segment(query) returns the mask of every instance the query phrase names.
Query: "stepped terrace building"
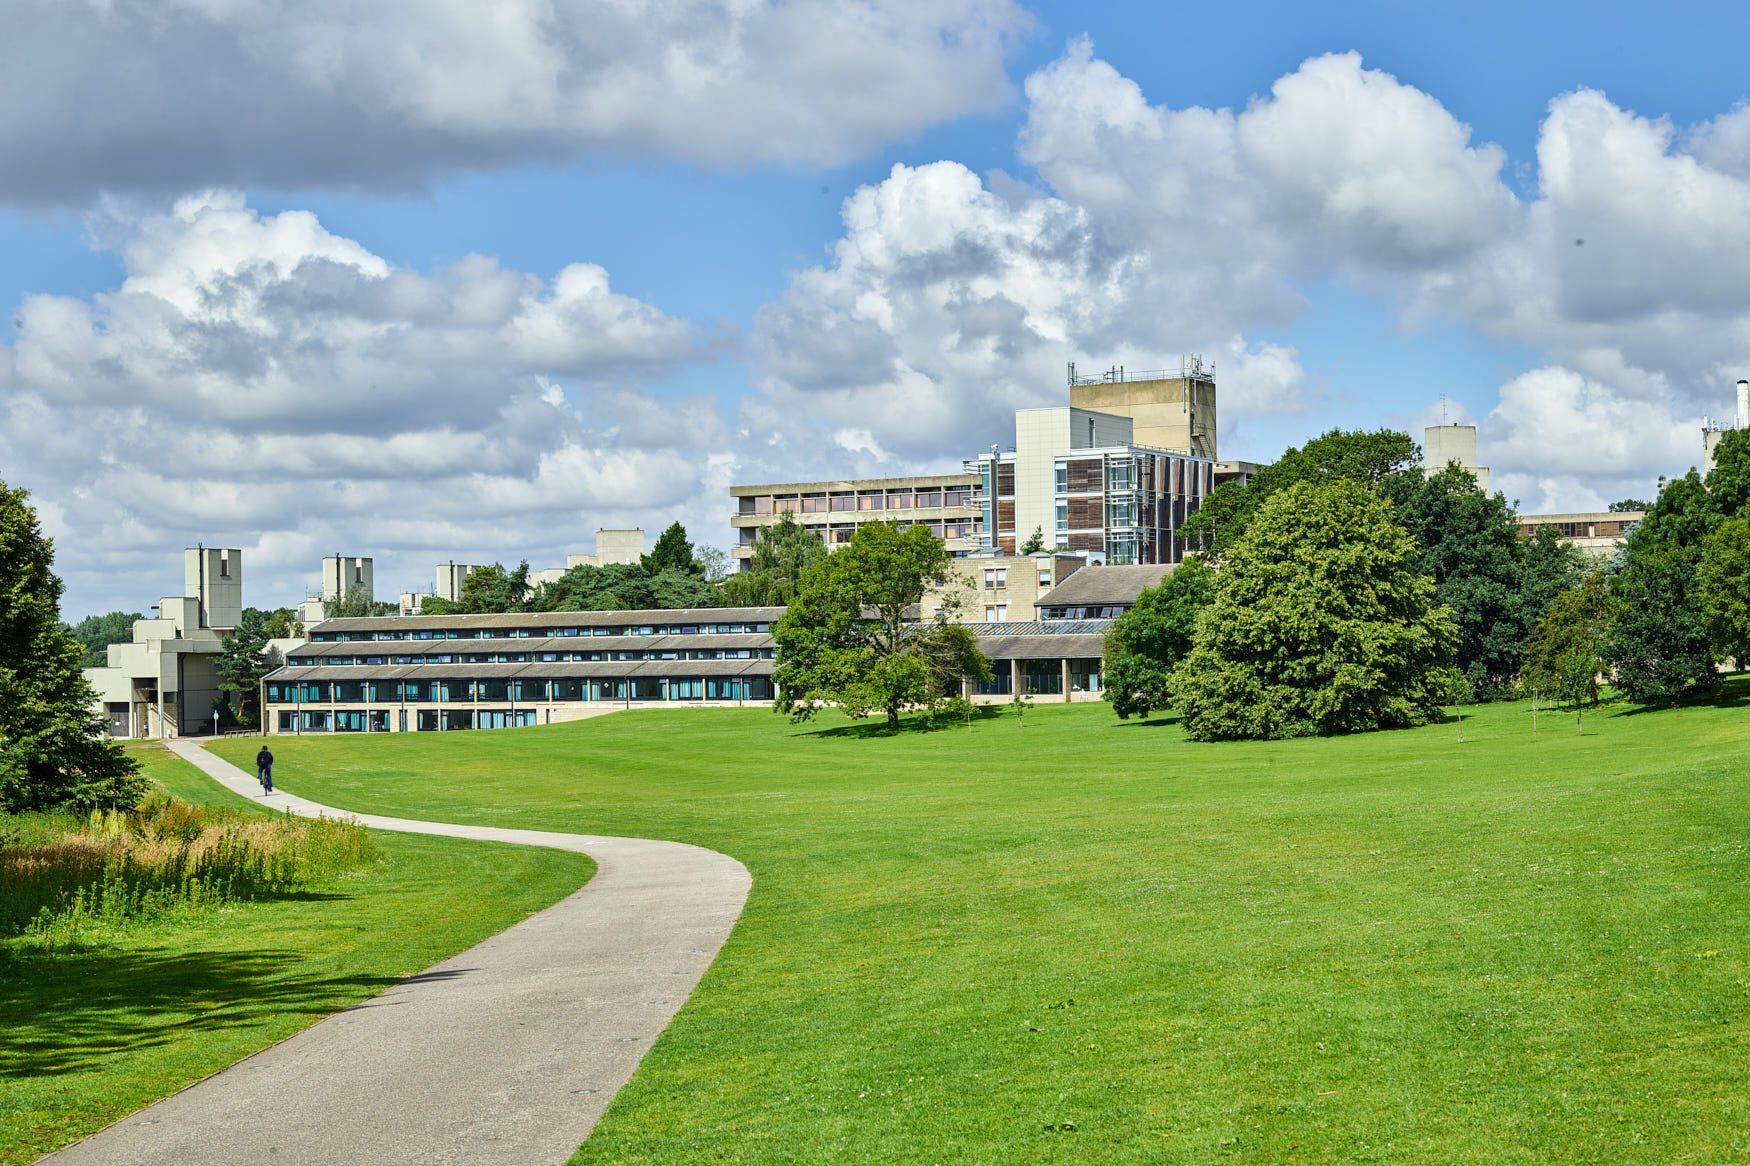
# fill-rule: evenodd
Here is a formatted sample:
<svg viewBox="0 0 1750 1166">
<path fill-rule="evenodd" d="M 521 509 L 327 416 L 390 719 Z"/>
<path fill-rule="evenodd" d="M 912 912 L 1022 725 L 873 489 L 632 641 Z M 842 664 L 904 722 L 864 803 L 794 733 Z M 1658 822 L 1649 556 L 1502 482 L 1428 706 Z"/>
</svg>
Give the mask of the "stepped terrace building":
<svg viewBox="0 0 1750 1166">
<path fill-rule="evenodd" d="M 772 700 L 773 642 L 771 627 L 783 608 L 725 609 L 340 618 L 313 625 L 306 642 L 286 652 L 286 664 L 263 681 L 264 726 L 269 733 L 438 731 L 525 726 L 574 720 L 611 709 L 653 704 L 731 705 Z"/>
</svg>

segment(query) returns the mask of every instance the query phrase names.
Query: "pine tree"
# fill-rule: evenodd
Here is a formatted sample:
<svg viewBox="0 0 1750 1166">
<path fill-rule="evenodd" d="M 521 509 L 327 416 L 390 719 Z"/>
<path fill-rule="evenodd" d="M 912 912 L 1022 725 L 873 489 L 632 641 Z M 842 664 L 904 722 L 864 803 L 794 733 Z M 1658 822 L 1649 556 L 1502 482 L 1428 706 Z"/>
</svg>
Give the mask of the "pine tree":
<svg viewBox="0 0 1750 1166">
<path fill-rule="evenodd" d="M 149 787 L 136 762 L 103 737 L 105 721 L 94 709 L 96 697 L 80 668 L 85 649 L 59 622 L 59 601 L 64 587 L 52 570 L 52 542 L 42 535 L 25 489 L 11 489 L 0 481 L 0 809 L 10 812 L 65 807 L 77 809 L 134 807 Z"/>
</svg>

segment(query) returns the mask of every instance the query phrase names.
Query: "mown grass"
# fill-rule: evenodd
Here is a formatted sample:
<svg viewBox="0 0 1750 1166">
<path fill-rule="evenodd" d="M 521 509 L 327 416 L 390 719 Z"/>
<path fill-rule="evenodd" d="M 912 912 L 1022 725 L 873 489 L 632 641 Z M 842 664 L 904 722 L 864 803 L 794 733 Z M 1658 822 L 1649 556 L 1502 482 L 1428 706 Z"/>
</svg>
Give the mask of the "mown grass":
<svg viewBox="0 0 1750 1166">
<path fill-rule="evenodd" d="M 736 855 L 755 876 L 747 911 L 705 980 L 575 1159 L 581 1163 L 948 1162 L 1714 1162 L 1750 1160 L 1750 1093 L 1742 1085 L 1750 1038 L 1750 684 L 1740 678 L 1721 700 L 1685 709 L 1590 714 L 1579 737 L 1571 715 L 1542 714 L 1534 736 L 1527 704 L 1484 707 L 1455 725 L 1347 738 L 1213 745 L 1188 743 L 1171 719 L 1120 723 L 1103 706 L 1045 706 L 961 728 L 888 737 L 842 720 L 800 729 L 756 709 L 633 712 L 548 729 L 274 741 L 284 786 L 335 806 L 448 820 L 681 839 Z M 220 745 L 235 760 L 253 746 Z"/>
<path fill-rule="evenodd" d="M 593 868 L 585 857 L 560 852 L 372 831 L 377 859 L 365 870 L 315 881 L 250 902 L 189 906 L 147 918 L 96 919 L 82 929 L 77 946 L 46 946 L 27 935 L 0 941 L 0 1164 L 29 1161 L 363 999 L 552 903 L 586 881 Z M 182 800 L 262 817 L 261 812 L 164 750 L 147 746 L 138 753 L 153 778 Z"/>
</svg>

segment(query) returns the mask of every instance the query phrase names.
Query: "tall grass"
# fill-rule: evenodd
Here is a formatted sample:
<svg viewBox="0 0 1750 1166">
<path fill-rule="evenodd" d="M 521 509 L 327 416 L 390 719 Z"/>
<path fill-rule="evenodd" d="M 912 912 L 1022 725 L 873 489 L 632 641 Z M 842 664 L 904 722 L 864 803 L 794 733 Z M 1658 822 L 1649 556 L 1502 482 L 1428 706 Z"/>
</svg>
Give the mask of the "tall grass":
<svg viewBox="0 0 1750 1166">
<path fill-rule="evenodd" d="M 132 812 L 94 811 L 86 819 L 70 814 L 22 815 L 0 822 L 0 934 L 77 930 L 84 922 L 144 919 L 174 911 L 274 895 L 371 863 L 377 855 L 365 829 L 354 822 L 291 817 L 260 818 L 227 808 L 194 806 L 159 794 Z"/>
</svg>

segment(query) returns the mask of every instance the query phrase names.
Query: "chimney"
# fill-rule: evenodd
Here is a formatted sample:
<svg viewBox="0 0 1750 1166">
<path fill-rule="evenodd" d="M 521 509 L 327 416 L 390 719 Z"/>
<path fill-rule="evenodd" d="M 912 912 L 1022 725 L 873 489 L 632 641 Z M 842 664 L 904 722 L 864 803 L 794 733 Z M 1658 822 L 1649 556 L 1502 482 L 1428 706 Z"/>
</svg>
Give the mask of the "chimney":
<svg viewBox="0 0 1750 1166">
<path fill-rule="evenodd" d="M 1740 379 L 1737 383 L 1736 427 L 1740 429 L 1750 429 L 1750 380 Z"/>
</svg>

